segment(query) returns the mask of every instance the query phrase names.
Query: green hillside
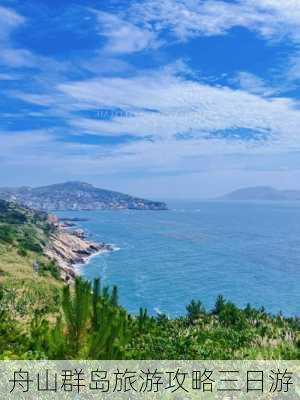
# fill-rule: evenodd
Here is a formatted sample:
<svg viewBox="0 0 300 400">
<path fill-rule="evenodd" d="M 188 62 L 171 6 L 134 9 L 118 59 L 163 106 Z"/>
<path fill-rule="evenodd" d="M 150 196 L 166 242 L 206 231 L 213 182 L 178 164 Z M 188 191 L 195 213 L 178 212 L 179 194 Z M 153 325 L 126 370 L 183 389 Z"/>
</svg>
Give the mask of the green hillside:
<svg viewBox="0 0 300 400">
<path fill-rule="evenodd" d="M 2 290 L 2 307 L 8 308 L 10 315 L 19 320 L 28 321 L 34 312 L 51 312 L 57 310 L 57 306 L 55 306 L 55 298 L 59 296 L 62 283 L 59 278 L 59 273 L 57 268 L 43 254 L 43 250 L 49 239 L 49 234 L 52 228 L 48 223 L 46 214 L 20 207 L 13 203 L 10 203 L 0 200 L 0 282 Z"/>
</svg>

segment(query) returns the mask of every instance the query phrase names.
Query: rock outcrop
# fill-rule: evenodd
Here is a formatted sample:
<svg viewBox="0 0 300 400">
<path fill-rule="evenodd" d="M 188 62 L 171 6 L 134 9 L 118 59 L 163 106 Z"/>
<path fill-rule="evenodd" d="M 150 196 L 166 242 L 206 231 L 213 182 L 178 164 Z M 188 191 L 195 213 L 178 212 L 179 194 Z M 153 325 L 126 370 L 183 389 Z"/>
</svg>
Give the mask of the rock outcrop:
<svg viewBox="0 0 300 400">
<path fill-rule="evenodd" d="M 86 262 L 90 256 L 96 253 L 104 252 L 113 250 L 112 246 L 108 244 L 91 242 L 77 235 L 76 232 L 69 232 L 59 226 L 50 236 L 49 245 L 45 248 L 44 253 L 48 258 L 56 263 L 60 269 L 62 278 L 68 281 L 76 276 L 76 269 L 73 267 L 77 264 L 82 264 Z"/>
</svg>

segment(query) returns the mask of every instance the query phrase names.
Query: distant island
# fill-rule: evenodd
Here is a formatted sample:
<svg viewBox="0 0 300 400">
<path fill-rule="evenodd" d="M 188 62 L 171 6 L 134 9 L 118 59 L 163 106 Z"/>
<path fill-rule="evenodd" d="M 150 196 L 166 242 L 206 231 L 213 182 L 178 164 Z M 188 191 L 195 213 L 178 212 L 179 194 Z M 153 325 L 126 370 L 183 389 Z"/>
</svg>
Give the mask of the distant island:
<svg viewBox="0 0 300 400">
<path fill-rule="evenodd" d="M 259 186 L 255 187 L 242 188 L 234 191 L 221 197 L 217 198 L 217 200 L 240 201 L 300 201 L 300 190 L 279 190 L 271 187 L 265 186 Z"/>
<path fill-rule="evenodd" d="M 167 206 L 164 202 L 152 201 L 113 191 L 97 188 L 92 185 L 87 183 L 75 181 L 34 188 L 29 187 L 11 188 L 0 188 L 0 199 L 8 201 L 12 201 L 24 206 L 39 210 L 46 211 L 92 210 L 113 209 L 155 210 L 167 210 Z"/>
</svg>

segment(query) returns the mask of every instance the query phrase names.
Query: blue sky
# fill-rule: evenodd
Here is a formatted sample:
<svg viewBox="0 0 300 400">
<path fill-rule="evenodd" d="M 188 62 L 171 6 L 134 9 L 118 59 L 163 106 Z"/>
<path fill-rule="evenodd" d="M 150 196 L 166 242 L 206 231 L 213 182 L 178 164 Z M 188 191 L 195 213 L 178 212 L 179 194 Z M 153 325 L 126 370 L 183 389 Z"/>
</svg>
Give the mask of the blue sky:
<svg viewBox="0 0 300 400">
<path fill-rule="evenodd" d="M 300 2 L 296 0 L 136 0 L 79 1 L 55 0 L 36 1 L 0 0 L 0 185 L 39 185 L 70 180 L 82 180 L 107 188 L 155 198 L 198 198 L 214 196 L 239 187 L 257 185 L 271 185 L 281 188 L 300 188 Z"/>
</svg>

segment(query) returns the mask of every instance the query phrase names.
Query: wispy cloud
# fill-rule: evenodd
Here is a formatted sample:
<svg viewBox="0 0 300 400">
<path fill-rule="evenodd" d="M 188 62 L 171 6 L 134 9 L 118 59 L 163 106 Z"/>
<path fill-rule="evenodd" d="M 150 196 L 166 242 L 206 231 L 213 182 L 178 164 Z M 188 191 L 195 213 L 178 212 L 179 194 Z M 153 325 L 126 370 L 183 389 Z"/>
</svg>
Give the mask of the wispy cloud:
<svg viewBox="0 0 300 400">
<path fill-rule="evenodd" d="M 37 130 L 35 131 L 0 131 L 0 157 L 3 163 L 18 163 L 22 162 L 27 158 L 32 156 L 32 154 L 37 153 L 43 149 L 52 141 L 52 137 L 50 133 L 45 130 Z"/>
<path fill-rule="evenodd" d="M 121 54 L 138 52 L 147 48 L 152 48 L 158 45 L 156 36 L 153 31 L 149 30 L 145 27 L 141 28 L 135 24 L 126 21 L 119 16 L 101 11 L 93 11 L 96 15 L 98 24 L 98 31 L 100 35 L 106 38 L 106 43 L 103 50 L 108 53 L 112 53 Z"/>
<path fill-rule="evenodd" d="M 36 53 L 29 48 L 20 47 L 14 40 L 14 33 L 19 29 L 25 29 L 27 25 L 30 21 L 12 9 L 0 6 L 0 65 L 2 65 L 12 69 L 33 68 L 37 70 L 45 72 L 51 77 L 51 74 L 60 73 L 66 68 L 67 62 L 58 61 L 49 57 Z"/>
<path fill-rule="evenodd" d="M 17 13 L 13 10 L 9 8 L 4 7 L 0 5 L 0 39 L 2 42 L 6 40 L 9 40 L 9 36 L 12 31 L 17 27 L 21 25 L 25 22 L 25 18 Z"/>
<path fill-rule="evenodd" d="M 300 121 L 300 111 L 298 107 L 298 103 L 287 98 L 270 97 L 266 98 L 260 95 L 258 89 L 255 94 L 245 90 L 236 90 L 225 87 L 218 87 L 197 81 L 163 70 L 159 72 L 127 78 L 106 78 L 67 83 L 59 86 L 59 90 L 76 102 L 84 103 L 91 108 L 104 108 L 108 109 L 117 108 L 127 112 L 109 120 L 102 120 L 83 118 L 72 118 L 71 122 L 73 126 L 95 134 L 115 134 L 126 133 L 144 136 L 151 136 L 158 139 L 174 138 L 177 134 L 188 134 L 194 138 L 210 139 L 210 133 L 223 130 L 234 129 L 249 129 L 269 132 L 268 140 L 261 143 L 264 148 L 269 145 L 276 147 L 279 142 L 281 147 L 299 147 L 298 128 Z M 223 136 L 224 146 L 228 142 L 233 142 L 233 137 Z M 249 143 L 248 137 L 244 144 L 246 152 L 248 151 Z M 238 139 L 243 144 L 242 134 Z M 255 148 L 259 145 L 255 138 Z"/>
<path fill-rule="evenodd" d="M 168 0 L 164 1 L 156 0 L 146 0 L 142 2 L 136 2 L 131 9 L 135 19 L 143 21 L 154 26 L 156 30 L 160 30 L 167 29 L 181 40 L 185 40 L 190 37 L 205 35 L 208 36 L 225 34 L 233 27 L 239 26 L 255 31 L 266 38 L 281 38 L 287 35 L 295 41 L 299 41 L 300 37 L 300 29 L 299 25 L 300 11 L 300 3 L 296 0 L 283 1 L 279 0 L 238 0 L 234 2 L 211 0 Z"/>
<path fill-rule="evenodd" d="M 300 76 L 299 59 L 297 48 L 300 43 L 300 4 L 298 0 L 283 1 L 279 0 L 237 0 L 230 2 L 223 0 L 144 0 L 130 2 L 127 8 L 112 13 L 92 10 L 97 17 L 99 34 L 107 39 L 102 50 L 109 54 L 119 55 L 134 53 L 146 50 L 157 49 L 161 46 L 165 47 L 176 42 L 186 42 L 193 38 L 219 36 L 228 34 L 232 28 L 241 27 L 247 29 L 271 45 L 289 41 L 291 50 L 287 59 L 282 59 L 281 64 L 277 66 L 279 80 L 285 79 L 290 81 L 298 80 Z M 250 77 L 242 76 L 241 83 L 248 85 Z M 273 89 L 265 87 L 265 93 L 270 92 L 274 93 Z M 283 92 L 287 87 L 280 87 Z M 276 85 L 278 91 L 280 85 Z"/>
<path fill-rule="evenodd" d="M 251 73 L 244 71 L 239 71 L 231 82 L 235 83 L 243 90 L 247 92 L 264 96 L 271 96 L 279 93 L 282 89 L 282 85 L 275 87 L 268 84 L 262 79 Z"/>
<path fill-rule="evenodd" d="M 21 49 L 14 46 L 11 36 L 14 30 L 24 25 L 26 21 L 24 17 L 20 15 L 13 10 L 5 7 L 0 6 L 0 64 L 4 64 L 12 67 L 29 66 L 33 66 L 34 57 L 30 51 L 25 49 Z"/>
<path fill-rule="evenodd" d="M 128 18 L 135 23 L 141 23 L 141 21 L 158 36 L 167 33 L 177 41 L 184 42 L 197 37 L 207 37 L 227 35 L 232 28 L 239 27 L 249 30 L 268 43 L 274 45 L 282 42 L 290 45 L 289 60 L 282 59 L 281 65 L 277 67 L 286 80 L 298 80 L 300 76 L 300 58 L 298 48 L 300 41 L 300 2 L 296 0 L 236 0 L 231 2 L 220 0 L 145 0 L 141 1 L 135 1 L 128 12 Z M 166 44 L 167 40 L 160 43 Z"/>
<path fill-rule="evenodd" d="M 182 69 L 166 68 L 123 78 L 117 77 L 105 77 L 61 83 L 42 94 L 11 91 L 11 94 L 24 102 L 42 106 L 44 115 L 53 118 L 57 117 L 64 118 L 64 121 L 74 133 L 79 132 L 97 135 L 128 135 L 145 138 L 155 141 L 199 140 L 198 152 L 216 152 L 216 141 L 224 146 L 222 152 L 233 151 L 247 152 L 252 151 L 274 151 L 300 149 L 300 139 L 298 133 L 300 122 L 300 113 L 298 101 L 287 98 L 273 96 L 272 89 L 265 86 L 263 82 L 245 73 L 239 75 L 239 86 L 244 89 L 235 89 L 224 86 L 216 86 L 186 76 Z M 106 110 L 110 113 L 109 118 L 103 117 L 96 110 Z M 90 111 L 90 115 L 79 115 L 82 110 Z"/>
</svg>

